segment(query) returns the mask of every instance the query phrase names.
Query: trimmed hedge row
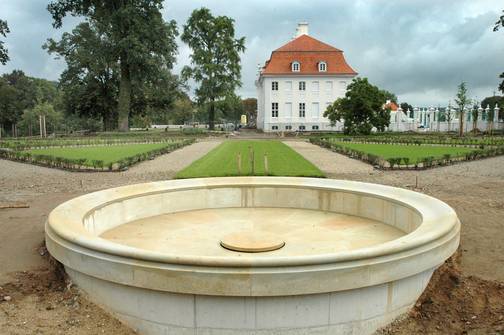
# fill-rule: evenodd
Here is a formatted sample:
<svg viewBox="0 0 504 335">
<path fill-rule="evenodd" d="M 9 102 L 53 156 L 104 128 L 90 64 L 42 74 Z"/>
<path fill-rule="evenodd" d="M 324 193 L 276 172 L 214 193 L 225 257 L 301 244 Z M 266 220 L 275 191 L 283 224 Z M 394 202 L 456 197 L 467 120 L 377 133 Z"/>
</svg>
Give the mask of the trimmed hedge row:
<svg viewBox="0 0 504 335">
<path fill-rule="evenodd" d="M 19 151 L 31 149 L 40 149 L 52 147 L 69 147 L 92 146 L 109 146 L 113 145 L 136 144 L 163 143 L 179 142 L 182 139 L 164 138 L 157 138 L 157 139 L 147 137 L 143 138 L 121 139 L 120 138 L 112 139 L 113 138 L 105 139 L 62 139 L 40 140 L 11 140 L 0 142 L 0 148 L 7 148 L 15 151 Z"/>
<path fill-rule="evenodd" d="M 464 146 L 499 146 L 504 145 L 504 137 L 500 136 L 478 137 L 459 137 L 427 135 L 422 136 L 408 135 L 397 135 L 393 136 L 375 135 L 368 136 L 319 136 L 313 138 L 324 139 L 336 138 L 340 141 L 367 143 L 392 144 L 411 145 L 436 144 L 441 145 Z"/>
<path fill-rule="evenodd" d="M 336 143 L 329 139 L 314 138 L 310 139 L 311 143 L 345 155 L 352 158 L 361 160 L 381 169 L 424 169 L 439 166 L 443 166 L 455 163 L 461 161 L 468 161 L 501 155 L 504 155 L 504 145 L 496 147 L 489 147 L 472 151 L 460 156 L 453 156 L 450 154 L 446 154 L 440 158 L 436 158 L 431 156 L 425 157 L 419 162 L 411 164 L 410 159 L 406 157 L 397 157 L 384 159 L 380 156 L 371 154 L 358 150 L 352 149 Z"/>
<path fill-rule="evenodd" d="M 171 140 L 162 148 L 152 150 L 122 159 L 116 162 L 111 162 L 105 166 L 104 161 L 100 160 L 91 160 L 91 167 L 87 164 L 87 159 L 83 158 L 77 159 L 72 159 L 49 155 L 32 154 L 28 152 L 5 149 L 0 149 L 0 158 L 16 161 L 74 171 L 120 171 L 124 170 L 128 167 L 143 161 L 154 158 L 159 155 L 165 154 L 195 142 L 195 139 L 186 139 L 175 141 Z"/>
</svg>

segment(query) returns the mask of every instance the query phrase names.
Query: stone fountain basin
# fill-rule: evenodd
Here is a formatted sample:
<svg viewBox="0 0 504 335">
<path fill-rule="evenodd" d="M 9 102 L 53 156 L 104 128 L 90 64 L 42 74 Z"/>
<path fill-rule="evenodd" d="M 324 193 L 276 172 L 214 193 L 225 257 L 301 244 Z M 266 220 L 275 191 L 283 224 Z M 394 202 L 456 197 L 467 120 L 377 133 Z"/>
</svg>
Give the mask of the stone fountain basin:
<svg viewBox="0 0 504 335">
<path fill-rule="evenodd" d="M 68 274 L 91 299 L 143 334 L 291 334 L 306 333 L 329 334 L 349 333 L 370 334 L 410 309 L 427 285 L 433 271 L 455 252 L 459 244 L 460 222 L 452 208 L 437 199 L 408 190 L 373 184 L 327 179 L 272 177 L 235 177 L 164 181 L 115 188 L 84 195 L 60 205 L 49 216 L 46 226 L 46 241 L 49 253 L 64 265 Z M 248 238 L 256 232 L 264 233 L 285 244 L 273 251 L 248 253 L 232 251 L 221 246 L 226 237 L 238 233 Z"/>
</svg>

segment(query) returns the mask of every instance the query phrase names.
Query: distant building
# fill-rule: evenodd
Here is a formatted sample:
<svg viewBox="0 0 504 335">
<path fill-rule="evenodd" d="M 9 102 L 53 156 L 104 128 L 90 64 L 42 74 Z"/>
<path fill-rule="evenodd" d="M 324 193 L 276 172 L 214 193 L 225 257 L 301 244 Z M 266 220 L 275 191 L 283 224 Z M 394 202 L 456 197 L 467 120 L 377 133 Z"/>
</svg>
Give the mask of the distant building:
<svg viewBox="0 0 504 335">
<path fill-rule="evenodd" d="M 296 36 L 292 41 L 273 51 L 269 60 L 259 70 L 259 75 L 256 83 L 258 98 L 257 128 L 267 132 L 274 131 L 293 131 L 342 130 L 342 123 L 331 126 L 330 121 L 322 116 L 328 105 L 333 103 L 336 99 L 344 96 L 347 86 L 357 74 L 347 63 L 343 55 L 343 51 L 322 42 L 308 35 L 308 23 L 300 23 L 297 29 Z"/>
</svg>

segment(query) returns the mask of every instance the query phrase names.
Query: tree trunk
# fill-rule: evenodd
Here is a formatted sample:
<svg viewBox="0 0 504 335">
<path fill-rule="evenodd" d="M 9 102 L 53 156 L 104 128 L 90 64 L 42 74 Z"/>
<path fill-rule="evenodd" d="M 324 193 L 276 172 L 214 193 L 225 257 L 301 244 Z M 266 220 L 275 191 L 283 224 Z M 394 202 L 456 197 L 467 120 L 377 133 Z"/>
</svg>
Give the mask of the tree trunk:
<svg viewBox="0 0 504 335">
<path fill-rule="evenodd" d="M 212 97 L 210 101 L 209 120 L 209 130 L 214 130 L 215 128 L 215 99 L 213 98 Z"/>
<path fill-rule="evenodd" d="M 464 118 L 464 112 L 460 112 L 459 121 L 459 136 L 462 137 L 463 135 Z"/>
<path fill-rule="evenodd" d="M 119 93 L 118 110 L 118 127 L 119 131 L 129 131 L 129 118 L 131 99 L 131 84 L 130 69 L 125 59 L 124 54 L 121 58 L 121 73 Z"/>
</svg>

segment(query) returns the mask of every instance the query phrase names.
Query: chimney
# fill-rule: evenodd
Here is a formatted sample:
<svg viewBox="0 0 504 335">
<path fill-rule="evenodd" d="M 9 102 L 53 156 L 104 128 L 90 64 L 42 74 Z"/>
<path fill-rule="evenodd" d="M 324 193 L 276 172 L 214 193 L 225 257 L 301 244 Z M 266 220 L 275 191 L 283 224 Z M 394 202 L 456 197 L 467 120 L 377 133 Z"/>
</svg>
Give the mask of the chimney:
<svg viewBox="0 0 504 335">
<path fill-rule="evenodd" d="M 296 31 L 296 38 L 301 36 L 304 35 L 309 35 L 309 24 L 306 22 L 299 22 Z"/>
</svg>

